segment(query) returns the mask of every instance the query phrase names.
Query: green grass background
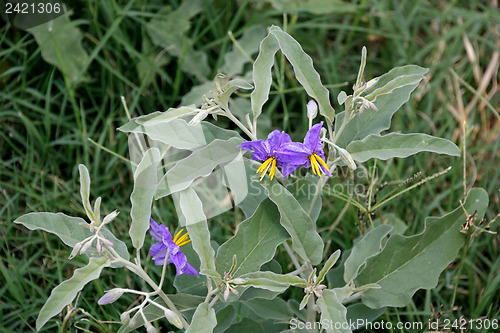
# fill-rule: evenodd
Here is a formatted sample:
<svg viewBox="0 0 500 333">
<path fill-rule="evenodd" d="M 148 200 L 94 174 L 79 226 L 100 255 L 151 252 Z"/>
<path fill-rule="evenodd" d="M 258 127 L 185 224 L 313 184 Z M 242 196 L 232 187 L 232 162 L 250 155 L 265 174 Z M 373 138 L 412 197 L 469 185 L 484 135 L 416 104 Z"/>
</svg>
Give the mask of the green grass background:
<svg viewBox="0 0 500 333">
<path fill-rule="evenodd" d="M 55 236 L 39 231 L 32 232 L 12 222 L 17 216 L 34 211 L 60 212 L 84 217 L 79 195 L 78 164 L 83 162 L 90 170 L 93 197 L 102 196 L 104 214 L 118 208 L 121 213 L 112 227 L 116 234 L 126 235 L 129 222 L 129 196 L 132 189 L 131 169 L 127 162 L 91 143 L 88 138 L 118 155 L 128 157 L 127 136 L 115 130 L 128 120 L 119 97 L 124 95 L 134 116 L 178 106 L 182 97 L 194 86 L 213 78 L 224 63 L 224 54 L 233 47 L 228 30 L 237 38 L 254 26 L 286 25 L 286 29 L 312 57 L 324 84 L 335 86 L 349 83 L 341 88 L 331 88 L 332 102 L 337 110 L 336 95 L 343 89 L 349 93 L 357 73 L 362 45 L 368 48 L 367 78 L 378 76 L 399 65 L 414 64 L 430 68 L 427 79 L 394 117 L 391 131 L 421 132 L 449 139 L 462 146 L 462 121 L 467 121 L 467 186 L 483 186 L 490 194 L 490 206 L 485 216 L 490 221 L 499 211 L 500 159 L 498 69 L 500 46 L 500 12 L 495 1 L 352 1 L 318 13 L 286 6 L 287 13 L 275 5 L 285 1 L 202 1 L 199 14 L 192 16 L 180 43 L 171 46 L 180 50 L 189 39 L 197 51 L 205 52 L 208 60 L 204 78 L 184 70 L 184 56 L 176 57 L 151 43 L 145 25 L 165 4 L 177 9 L 183 1 L 113 1 L 72 1 L 72 21 L 81 32 L 83 49 L 90 57 L 85 66 L 86 80 L 73 83 L 57 68 L 45 62 L 33 35 L 4 24 L 0 31 L 0 332 L 34 332 L 34 322 L 51 289 L 71 275 L 75 266 L 84 265 L 82 256 L 68 262 L 69 250 Z M 428 291 L 419 291 L 407 307 L 387 310 L 383 320 L 425 321 L 440 310 L 444 316 L 499 319 L 500 281 L 499 236 L 483 233 L 467 249 L 457 289 L 455 284 L 459 268 L 459 260 L 442 273 L 438 287 Z M 384 213 L 392 212 L 409 225 L 408 235 L 421 231 L 425 216 L 443 214 L 457 207 L 463 196 L 463 159 L 422 153 L 412 158 L 382 162 L 367 161 L 366 166 L 376 165 L 379 170 L 377 184 L 388 182 L 389 189 L 418 172 L 430 175 L 452 165 L 450 172 L 402 196 L 383 209 Z M 86 287 L 74 307 L 48 323 L 43 331 L 74 331 L 74 325 L 93 332 L 113 332 L 119 325 L 99 322 L 119 320 L 119 311 L 134 300 L 126 297 L 116 306 L 99 307 L 96 300 L 112 285 L 142 288 L 130 273 L 109 270 L 103 278 Z M 307 126 L 305 115 L 306 94 L 297 87 L 291 68 L 277 55 L 277 88 L 263 112 L 273 127 L 295 133 L 298 140 Z M 349 208 L 334 231 L 328 234 L 329 249 L 348 249 L 358 234 L 359 219 L 356 209 Z M 222 243 L 242 218 L 241 212 L 235 211 L 213 219 L 212 237 Z M 319 228 L 329 227 L 345 205 L 339 201 L 325 197 L 323 212 L 318 223 Z M 157 203 L 155 213 L 172 226 L 176 224 L 172 202 L 165 200 Z M 284 265 L 287 261 L 281 253 L 277 257 Z"/>
</svg>

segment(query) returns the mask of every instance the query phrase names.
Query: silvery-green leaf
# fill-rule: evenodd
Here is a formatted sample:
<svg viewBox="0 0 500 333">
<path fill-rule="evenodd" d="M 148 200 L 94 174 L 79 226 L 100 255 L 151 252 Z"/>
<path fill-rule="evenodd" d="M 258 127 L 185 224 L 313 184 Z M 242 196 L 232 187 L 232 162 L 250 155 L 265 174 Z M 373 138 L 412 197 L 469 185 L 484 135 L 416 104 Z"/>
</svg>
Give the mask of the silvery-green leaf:
<svg viewBox="0 0 500 333">
<path fill-rule="evenodd" d="M 267 179 L 260 182 L 266 189 L 270 198 L 276 205 L 280 213 L 280 222 L 290 235 L 292 240 L 293 248 L 302 259 L 316 265 L 320 263 L 322 259 L 323 246 L 324 246 L 322 239 L 316 230 L 315 224 L 310 217 L 304 210 L 291 193 L 284 187 L 277 182 L 271 182 Z"/>
<path fill-rule="evenodd" d="M 201 303 L 196 310 L 193 316 L 190 326 L 186 331 L 186 333 L 212 333 L 217 323 L 215 312 L 214 308 L 209 308 L 207 303 Z"/>
<path fill-rule="evenodd" d="M 245 332 L 258 333 L 262 333 L 266 332 L 263 328 L 261 324 L 252 319 L 248 318 L 243 318 L 243 319 L 236 323 L 230 326 L 225 332 L 226 333 L 240 333 Z"/>
<path fill-rule="evenodd" d="M 71 217 L 62 213 L 36 212 L 32 212 L 19 217 L 14 222 L 24 225 L 27 228 L 31 230 L 42 230 L 56 235 L 68 246 L 73 247 L 78 243 L 91 236 L 92 234 L 89 229 L 81 225 L 81 224 L 86 222 L 78 217 Z M 117 239 L 108 229 L 102 229 L 101 232 L 103 236 L 113 242 L 114 248 L 120 256 L 126 260 L 129 260 L 129 254 L 125 243 Z M 95 247 L 91 247 L 87 253 L 90 254 L 96 251 Z M 114 264 L 110 267 L 121 267 L 121 264 Z"/>
<path fill-rule="evenodd" d="M 286 188 L 295 198 L 300 204 L 305 212 L 309 215 L 313 222 L 316 222 L 322 209 L 321 190 L 319 191 L 318 195 L 315 195 L 318 179 L 310 177 L 311 178 L 303 178 L 299 179 L 291 184 L 287 184 Z"/>
<path fill-rule="evenodd" d="M 283 299 L 279 298 L 275 298 L 272 300 L 256 299 L 245 301 L 244 304 L 250 308 L 254 312 L 262 318 L 269 319 L 277 320 L 288 321 L 292 318 L 293 314 L 289 306 Z"/>
<path fill-rule="evenodd" d="M 109 262 L 108 259 L 102 258 L 90 258 L 88 265 L 75 270 L 72 277 L 59 285 L 53 289 L 50 296 L 40 311 L 36 321 L 36 329 L 40 330 L 50 318 L 59 313 L 63 310 L 65 306 L 72 302 L 76 296 L 88 282 L 97 279 L 100 275 L 103 268 L 109 266 Z"/>
<path fill-rule="evenodd" d="M 134 188 L 130 198 L 132 206 L 130 214 L 132 221 L 129 232 L 132 241 L 132 245 L 137 249 L 142 248 L 144 241 L 145 235 L 150 226 L 151 210 L 154 195 L 156 191 L 157 179 L 157 168 L 160 161 L 160 151 L 156 148 L 149 148 L 144 154 L 140 163 L 134 173 Z"/>
<path fill-rule="evenodd" d="M 223 92 L 221 98 L 221 99 L 224 103 L 228 103 L 229 99 L 234 92 L 239 89 L 243 89 L 245 90 L 252 89 L 253 87 L 250 83 L 243 79 L 237 78 L 226 83 L 222 88 Z"/>
<path fill-rule="evenodd" d="M 317 283 L 320 284 L 324 279 L 326 275 L 335 264 L 340 256 L 341 252 L 339 248 L 338 250 L 333 253 L 332 254 L 325 263 L 323 267 L 319 273 Z"/>
<path fill-rule="evenodd" d="M 156 140 L 179 149 L 197 149 L 205 146 L 216 139 L 223 140 L 227 140 L 234 137 L 241 137 L 237 132 L 230 130 L 226 130 L 207 122 L 202 121 L 199 125 L 189 125 L 184 119 L 174 119 L 169 122 L 147 126 L 137 124 L 134 119 L 118 129 L 121 131 L 131 133 L 141 133 L 147 135 L 151 140 Z"/>
<path fill-rule="evenodd" d="M 284 242 L 288 237 L 288 235 L 281 225 L 277 222 L 279 218 L 279 213 L 275 205 L 270 200 L 264 200 L 252 216 L 239 224 L 235 235 L 224 243 L 220 247 L 217 253 L 216 262 L 217 271 L 222 274 L 228 271 L 231 266 L 233 254 L 237 256 L 237 266 L 232 277 L 238 277 L 243 274 L 251 272 L 258 271 L 263 264 L 271 260 L 274 256 L 277 246 Z"/>
<path fill-rule="evenodd" d="M 158 111 L 148 114 L 133 119 L 137 124 L 147 126 L 153 126 L 159 124 L 166 123 L 172 120 L 185 116 L 193 115 L 199 111 L 194 105 L 187 105 L 189 106 L 184 106 L 177 108 L 170 108 L 166 111 Z"/>
<path fill-rule="evenodd" d="M 408 82 L 407 78 L 411 76 L 416 75 L 424 76 L 429 70 L 416 65 L 406 65 L 404 66 L 396 67 L 392 69 L 388 72 L 367 82 L 367 87 L 363 92 L 362 96 L 371 96 L 373 99 L 377 94 L 373 94 L 374 90 L 379 90 L 380 93 L 389 91 L 391 90 L 382 87 L 390 87 L 391 83 L 394 87 L 393 81 L 398 78 L 402 77 L 401 86 L 405 85 L 404 81 Z"/>
<path fill-rule="evenodd" d="M 208 229 L 207 221 L 204 213 L 202 203 L 195 191 L 190 188 L 180 192 L 179 206 L 182 212 L 181 225 L 185 225 L 190 237 L 193 249 L 195 250 L 199 257 L 201 262 L 200 269 L 204 269 L 215 270 L 215 262 L 214 258 L 215 252 L 211 246 L 210 241 L 210 233 Z"/>
<path fill-rule="evenodd" d="M 268 271 L 262 272 L 253 272 L 245 274 L 240 276 L 241 278 L 246 280 L 246 282 L 239 285 L 244 286 L 251 286 L 257 288 L 266 289 L 272 291 L 283 292 L 290 286 L 294 286 L 304 288 L 307 286 L 307 281 L 299 277 L 285 274 L 278 274 Z"/>
<path fill-rule="evenodd" d="M 360 329 L 365 326 L 366 323 L 370 323 L 374 321 L 382 315 L 386 310 L 386 308 L 372 309 L 361 303 L 358 303 L 347 306 L 347 321 L 349 322 L 356 323 L 355 329 Z"/>
<path fill-rule="evenodd" d="M 272 83 L 272 68 L 274 64 L 274 57 L 279 48 L 279 44 L 274 36 L 268 34 L 261 42 L 259 48 L 259 53 L 253 65 L 253 71 L 252 75 L 255 88 L 251 94 L 251 100 L 252 110 L 254 118 L 258 118 L 262 111 L 263 106 L 269 97 L 270 88 Z"/>
<path fill-rule="evenodd" d="M 353 141 L 361 140 L 370 134 L 378 134 L 384 130 L 387 130 L 390 126 L 392 116 L 402 105 L 408 101 L 411 93 L 418 85 L 428 70 L 417 66 L 405 66 L 396 68 L 378 78 L 372 80 L 372 86 L 366 89 L 364 93 L 369 93 L 372 89 L 376 89 L 382 85 L 382 87 L 389 81 L 401 75 L 411 75 L 412 81 L 393 89 L 388 93 L 377 95 L 374 103 L 379 111 L 368 109 L 351 119 L 338 138 L 336 144 L 341 147 L 346 147 Z M 343 121 L 345 112 L 342 112 L 337 115 L 335 122 L 335 131 L 338 131 Z"/>
<path fill-rule="evenodd" d="M 209 269 L 204 269 L 199 271 L 200 274 L 210 277 L 217 281 L 221 282 L 222 280 L 221 276 L 217 271 Z"/>
<path fill-rule="evenodd" d="M 391 133 L 383 136 L 374 134 L 369 135 L 360 141 L 354 141 L 349 144 L 347 149 L 353 158 L 361 163 L 373 158 L 384 160 L 394 157 L 404 158 L 416 154 L 420 152 L 425 151 L 456 156 L 460 156 L 460 149 L 452 142 L 448 140 L 420 133 L 408 134 Z"/>
<path fill-rule="evenodd" d="M 383 223 L 381 223 L 380 219 L 377 219 L 373 220 L 374 226 L 377 227 L 377 226 L 386 224 L 387 225 L 393 226 L 393 230 L 390 232 L 394 234 L 399 234 L 403 235 L 406 230 L 408 229 L 408 225 L 402 220 L 394 214 L 392 213 L 384 213 L 383 216 L 383 220 L 382 218 Z"/>
<path fill-rule="evenodd" d="M 317 300 L 317 304 L 321 310 L 321 320 L 324 320 L 329 323 L 331 322 L 339 325 L 328 325 L 325 330 L 326 332 L 331 333 L 348 333 L 353 332 L 348 328 L 349 326 L 346 317 L 347 313 L 347 309 L 342 303 L 342 298 L 340 300 L 336 290 L 325 289 L 323 292 L 323 297 Z"/>
<path fill-rule="evenodd" d="M 348 95 L 343 91 L 342 91 L 338 94 L 337 99 L 337 100 L 339 104 L 340 105 L 344 104 L 344 103 L 348 97 Z"/>
<path fill-rule="evenodd" d="M 360 241 L 352 248 L 350 256 L 346 260 L 344 264 L 344 281 L 347 283 L 356 277 L 360 268 L 362 268 L 367 259 L 379 253 L 383 247 L 382 240 L 392 231 L 393 227 L 389 225 L 381 225 L 367 232 Z"/>
<path fill-rule="evenodd" d="M 250 57 L 258 51 L 260 42 L 265 36 L 266 30 L 263 26 L 257 25 L 252 25 L 250 28 L 246 29 L 241 38 L 237 40 L 244 52 Z M 224 55 L 224 64 L 221 68 L 222 73 L 226 74 L 228 77 L 232 77 L 242 72 L 245 64 L 246 64 L 250 61 L 242 52 L 239 48 L 233 45 L 232 49 Z"/>
<path fill-rule="evenodd" d="M 190 91 L 182 97 L 180 105 L 192 105 L 199 106 L 203 104 L 203 95 L 210 99 L 213 98 L 213 91 L 215 90 L 215 86 L 213 81 L 206 81 L 199 85 L 192 87 Z"/>
<path fill-rule="evenodd" d="M 227 140 L 220 140 L 216 139 L 204 147 L 195 151 L 190 155 L 183 159 L 177 162 L 175 166 L 168 170 L 159 182 L 157 191 L 155 196 L 157 200 L 172 193 L 181 191 L 187 188 L 197 179 L 201 177 L 208 176 L 212 173 L 216 166 L 230 162 L 236 159 L 241 153 L 241 149 L 237 146 L 243 142 L 240 138 L 234 137 Z"/>
<path fill-rule="evenodd" d="M 94 220 L 94 214 L 91 207 L 90 200 L 90 184 L 91 182 L 88 170 L 85 165 L 81 164 L 78 166 L 80 177 L 80 192 L 82 200 L 82 203 L 86 213 L 90 220 Z"/>
<path fill-rule="evenodd" d="M 362 299 L 364 304 L 372 308 L 378 308 L 386 306 L 404 306 L 409 303 L 412 296 L 418 289 L 427 288 L 434 288 L 437 284 L 439 276 L 444 269 L 455 259 L 464 242 L 464 236 L 460 231 L 460 226 L 466 222 L 466 217 L 461 206 L 450 213 L 441 217 L 430 217 L 426 219 L 424 231 L 419 234 L 408 237 L 393 234 L 382 251 L 375 256 L 368 259 L 364 268 L 358 275 L 355 281 L 356 287 L 372 283 L 380 285 L 381 289 L 371 289 L 365 292 Z M 488 204 L 488 194 L 484 189 L 475 188 L 469 191 L 464 207 L 471 216 L 477 210 L 477 221 L 483 217 Z"/>
<path fill-rule="evenodd" d="M 230 327 L 233 322 L 237 320 L 236 317 L 236 311 L 234 307 L 235 306 L 229 305 L 220 310 L 219 309 L 216 313 L 217 324 L 213 332 L 216 333 L 223 333 Z"/>
<path fill-rule="evenodd" d="M 45 23 L 29 29 L 27 31 L 34 36 L 37 43 L 41 51 L 42 58 L 48 63 L 57 67 L 69 81 L 73 84 L 83 81 L 88 80 L 88 76 L 84 75 L 82 72 L 88 60 L 88 56 L 81 43 L 83 36 L 77 25 L 85 22 L 81 20 L 72 22 L 68 19 L 71 14 L 67 13 L 63 15 Z"/>
<path fill-rule="evenodd" d="M 314 68 L 312 60 L 310 56 L 306 54 L 298 42 L 291 36 L 280 28 L 273 25 L 269 30 L 269 34 L 275 37 L 279 44 L 280 49 L 288 60 L 292 65 L 297 79 L 309 96 L 315 99 L 319 106 L 320 113 L 332 122 L 333 122 L 335 116 L 335 112 L 330 103 L 329 92 L 322 84 L 318 73 Z"/>
</svg>

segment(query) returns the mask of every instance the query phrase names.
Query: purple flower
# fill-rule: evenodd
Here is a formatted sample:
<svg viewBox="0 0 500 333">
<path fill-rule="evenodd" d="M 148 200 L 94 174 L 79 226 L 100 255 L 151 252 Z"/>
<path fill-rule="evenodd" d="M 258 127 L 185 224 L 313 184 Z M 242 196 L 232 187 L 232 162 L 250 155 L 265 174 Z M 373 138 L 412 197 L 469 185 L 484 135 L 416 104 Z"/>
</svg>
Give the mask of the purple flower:
<svg viewBox="0 0 500 333">
<path fill-rule="evenodd" d="M 192 240 L 188 240 L 188 233 L 180 236 L 183 230 L 182 229 L 175 235 L 173 239 L 168 229 L 165 225 L 158 225 L 151 217 L 150 222 L 150 227 L 149 231 L 152 236 L 158 243 L 152 245 L 150 249 L 150 253 L 155 261 L 155 265 L 159 266 L 164 264 L 165 258 L 168 254 L 167 264 L 174 263 L 178 275 L 184 274 L 199 276 L 195 268 L 189 264 L 186 257 L 179 248 Z"/>
<path fill-rule="evenodd" d="M 264 161 L 257 171 L 257 173 L 261 172 L 261 180 L 270 168 L 269 174 L 272 181 L 276 171 L 276 167 L 281 167 L 284 175 L 290 166 L 279 159 L 277 156 L 282 146 L 292 142 L 290 136 L 286 133 L 275 130 L 269 134 L 267 140 L 258 140 L 245 142 L 239 145 L 240 148 L 249 151 L 253 150 L 252 160 Z"/>
<path fill-rule="evenodd" d="M 313 173 L 321 177 L 323 173 L 331 176 L 325 160 L 325 156 L 322 147 L 322 141 L 320 137 L 320 133 L 323 122 L 321 122 L 311 127 L 305 136 L 304 143 L 292 142 L 286 144 L 281 147 L 277 155 L 277 158 L 290 166 L 286 171 L 285 177 L 302 165 L 307 168 L 312 167 Z"/>
</svg>

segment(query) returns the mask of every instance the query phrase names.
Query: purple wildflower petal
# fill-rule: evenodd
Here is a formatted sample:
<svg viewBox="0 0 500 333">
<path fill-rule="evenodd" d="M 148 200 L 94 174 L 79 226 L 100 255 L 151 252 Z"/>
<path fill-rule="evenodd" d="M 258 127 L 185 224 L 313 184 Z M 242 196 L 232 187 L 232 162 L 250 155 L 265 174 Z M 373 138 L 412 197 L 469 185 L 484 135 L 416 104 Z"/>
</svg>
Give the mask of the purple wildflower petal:
<svg viewBox="0 0 500 333">
<path fill-rule="evenodd" d="M 296 142 L 292 142 L 284 145 L 280 148 L 276 155 L 278 160 L 284 162 L 282 163 L 287 163 L 295 165 L 302 165 L 308 161 L 308 157 L 311 153 L 304 144 Z"/>
<path fill-rule="evenodd" d="M 323 122 L 316 124 L 313 126 L 311 128 L 306 134 L 304 141 L 304 145 L 309 149 L 310 153 L 322 150 L 322 146 L 320 137 L 320 133 L 323 123 Z"/>
<path fill-rule="evenodd" d="M 296 165 L 285 163 L 287 164 L 284 164 L 281 170 L 283 175 L 283 179 L 290 175 L 293 172 L 302 165 Z"/>
<path fill-rule="evenodd" d="M 153 218 L 150 218 L 150 227 L 149 231 L 151 235 L 156 241 L 160 241 L 160 243 L 163 239 L 163 235 L 165 231 L 165 227 L 166 226 L 162 225 L 161 226 L 156 223 Z"/>
<path fill-rule="evenodd" d="M 284 132 L 280 132 L 279 130 L 274 130 L 274 131 L 270 133 L 267 140 L 271 149 L 270 150 L 271 154 L 275 155 L 274 154 L 276 151 L 278 149 L 284 144 L 292 142 L 291 138 L 288 134 Z"/>
</svg>

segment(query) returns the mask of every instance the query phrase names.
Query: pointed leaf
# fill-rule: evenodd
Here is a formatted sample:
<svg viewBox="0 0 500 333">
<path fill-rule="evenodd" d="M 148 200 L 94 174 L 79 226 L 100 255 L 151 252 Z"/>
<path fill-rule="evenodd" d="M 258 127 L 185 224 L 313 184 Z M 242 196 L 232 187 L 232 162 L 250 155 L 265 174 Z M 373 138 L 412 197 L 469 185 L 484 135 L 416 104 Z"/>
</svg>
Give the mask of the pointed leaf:
<svg viewBox="0 0 500 333">
<path fill-rule="evenodd" d="M 379 111 L 369 109 L 351 119 L 340 135 L 336 143 L 341 147 L 347 147 L 352 141 L 361 140 L 370 134 L 378 134 L 390 127 L 392 116 L 402 105 L 408 101 L 411 93 L 418 85 L 428 70 L 417 66 L 413 65 L 395 68 L 382 76 L 374 79 L 366 84 L 372 86 L 367 88 L 363 94 L 369 93 L 374 89 L 380 88 L 392 80 L 401 75 L 410 75 L 412 80 L 402 85 L 384 93 L 373 97 L 374 103 Z M 335 131 L 338 131 L 343 121 L 345 112 L 342 112 L 337 115 L 335 122 Z"/>
<path fill-rule="evenodd" d="M 258 271 L 263 264 L 271 260 L 274 256 L 277 246 L 284 242 L 288 237 L 288 235 L 281 225 L 275 222 L 279 219 L 279 213 L 274 204 L 268 200 L 264 200 L 252 216 L 239 224 L 235 235 L 220 246 L 217 253 L 216 262 L 217 271 L 222 274 L 228 271 L 232 263 L 232 258 L 235 254 L 237 258 L 237 266 L 232 277 L 236 277 L 251 272 Z"/>
<path fill-rule="evenodd" d="M 24 225 L 27 228 L 31 230 L 42 230 L 56 235 L 68 246 L 73 247 L 78 243 L 91 236 L 92 234 L 89 229 L 80 224 L 86 222 L 82 219 L 77 217 L 71 217 L 62 213 L 39 212 L 37 213 L 29 213 L 17 218 L 14 222 Z M 107 239 L 113 242 L 115 249 L 120 256 L 126 260 L 130 259 L 127 247 L 125 243 L 117 239 L 108 229 L 102 229 L 101 234 Z M 97 250 L 92 246 L 86 254 L 89 256 Z M 123 264 L 114 264 L 110 267 L 121 267 Z"/>
<path fill-rule="evenodd" d="M 464 241 L 464 236 L 460 231 L 460 226 L 466 222 L 466 217 L 461 206 L 450 213 L 439 218 L 431 217 L 426 219 L 424 231 L 418 235 L 407 237 L 399 235 L 393 235 L 388 241 L 384 249 L 377 255 L 367 260 L 366 265 L 355 280 L 356 286 L 360 286 L 372 283 L 380 285 L 381 289 L 370 289 L 363 295 L 363 303 L 372 308 L 378 308 L 386 306 L 404 306 L 409 303 L 412 296 L 419 288 L 433 288 L 437 285 L 440 274 L 456 257 Z M 471 216 L 477 210 L 477 220 L 482 219 L 488 204 L 488 194 L 484 189 L 476 188 L 469 192 L 464 207 Z M 425 271 L 422 267 L 426 267 Z"/>
<path fill-rule="evenodd" d="M 259 48 L 259 53 L 253 65 L 253 71 L 252 75 L 255 88 L 251 94 L 251 105 L 254 118 L 258 118 L 262 111 L 263 106 L 269 97 L 270 88 L 272 83 L 272 68 L 274 64 L 274 57 L 280 46 L 274 36 L 269 34 L 261 41 Z"/>
<path fill-rule="evenodd" d="M 172 120 L 185 116 L 193 115 L 197 113 L 198 109 L 193 104 L 188 106 L 184 106 L 177 108 L 170 108 L 166 111 L 162 112 L 158 111 L 145 115 L 135 118 L 134 119 L 135 123 L 146 126 L 153 126 L 159 124 L 166 123 Z"/>
<path fill-rule="evenodd" d="M 244 286 L 251 286 L 257 288 L 266 289 L 272 291 L 276 291 L 283 292 L 290 286 L 294 286 L 304 288 L 307 286 L 307 281 L 297 276 L 288 275 L 284 274 L 278 274 L 268 271 L 263 272 L 253 272 L 242 275 L 240 277 L 248 281 L 247 282 L 239 285 Z"/>
<path fill-rule="evenodd" d="M 310 56 L 306 54 L 298 42 L 291 36 L 276 26 L 272 26 L 269 30 L 269 34 L 274 36 L 277 40 L 281 50 L 293 67 L 297 79 L 304 88 L 308 95 L 316 100 L 319 106 L 320 113 L 332 122 L 334 121 L 335 112 L 330 103 L 329 92 L 322 84 L 318 73 L 314 68 L 312 60 Z"/>
<path fill-rule="evenodd" d="M 460 149 L 452 142 L 448 140 L 420 133 L 408 134 L 391 133 L 383 136 L 372 134 L 360 141 L 354 141 L 349 144 L 347 148 L 348 151 L 354 159 L 360 162 L 364 162 L 372 158 L 384 160 L 394 157 L 404 158 L 416 154 L 420 152 L 425 151 L 456 156 L 460 156 Z"/>
<path fill-rule="evenodd" d="M 348 333 L 353 332 L 348 328 L 349 326 L 346 317 L 347 313 L 347 309 L 342 303 L 343 298 L 337 294 L 337 290 L 333 290 L 325 289 L 323 292 L 323 297 L 318 299 L 317 304 L 321 310 L 321 321 L 324 321 L 328 323 L 333 323 L 333 325 L 328 325 L 326 328 L 326 332 L 331 333 Z"/>
<path fill-rule="evenodd" d="M 91 207 L 90 200 L 90 183 L 91 183 L 89 174 L 88 170 L 85 165 L 81 164 L 78 166 L 80 177 L 80 192 L 82 200 L 82 203 L 84 207 L 86 213 L 90 220 L 94 220 L 94 214 Z"/>
<path fill-rule="evenodd" d="M 335 264 L 339 258 L 341 254 L 341 252 L 339 248 L 338 250 L 333 253 L 328 259 L 321 270 L 318 275 L 318 284 L 321 283 L 326 275 Z"/>
<path fill-rule="evenodd" d="M 381 225 L 365 234 L 363 238 L 352 248 L 350 256 L 346 260 L 344 264 L 344 281 L 347 283 L 356 277 L 360 268 L 364 265 L 367 259 L 379 253 L 383 249 L 382 240 L 392 231 L 393 227 L 389 225 Z"/>
<path fill-rule="evenodd" d="M 186 189 L 198 178 L 208 176 L 212 173 L 216 166 L 230 162 L 234 160 L 241 155 L 241 149 L 237 146 L 244 141 L 237 137 L 226 140 L 220 140 L 216 139 L 201 149 L 195 151 L 187 157 L 177 162 L 175 166 L 168 170 L 159 182 L 157 191 L 155 197 L 158 199 L 176 192 Z"/>
<path fill-rule="evenodd" d="M 184 191 L 180 192 L 180 198 L 179 203 L 182 213 L 181 225 L 185 225 L 190 237 L 192 241 L 192 246 L 200 258 L 200 270 L 204 269 L 215 270 L 215 262 L 214 258 L 215 252 L 211 246 L 210 241 L 210 233 L 208 229 L 207 221 L 203 211 L 202 203 L 195 191 L 189 188 Z"/>
<path fill-rule="evenodd" d="M 193 316 L 190 327 L 186 331 L 186 333 L 212 333 L 217 323 L 215 312 L 214 308 L 209 308 L 207 303 L 201 303 L 196 310 Z"/>
<path fill-rule="evenodd" d="M 134 188 L 130 198 L 132 205 L 130 214 L 132 221 L 129 232 L 133 246 L 137 249 L 142 248 L 144 241 L 145 235 L 150 226 L 151 210 L 154 195 L 156 191 L 157 177 L 157 168 L 160 161 L 160 151 L 156 148 L 149 148 L 144 154 L 140 163 L 134 173 Z"/>
<path fill-rule="evenodd" d="M 42 308 L 38 316 L 36 323 L 36 329 L 40 330 L 50 318 L 62 311 L 64 307 L 73 301 L 79 291 L 89 282 L 98 278 L 103 268 L 109 266 L 109 261 L 104 258 L 90 258 L 88 265 L 75 270 L 73 276 L 53 289 L 49 298 Z"/>
<path fill-rule="evenodd" d="M 316 226 L 308 215 L 289 191 L 279 183 L 267 180 L 260 182 L 266 189 L 271 200 L 275 203 L 279 210 L 280 214 L 280 222 L 290 235 L 292 239 L 293 248 L 302 259 L 316 265 L 320 263 L 322 259 L 323 246 L 324 246 L 322 239 L 316 230 Z"/>
<path fill-rule="evenodd" d="M 204 121 L 197 125 L 189 125 L 184 119 L 174 119 L 166 123 L 155 124 L 146 126 L 138 124 L 133 120 L 118 129 L 121 131 L 131 133 L 142 133 L 146 135 L 152 140 L 156 140 L 179 149 L 188 149 L 192 150 L 201 147 L 205 146 L 216 139 L 223 140 L 227 140 L 233 137 L 240 137 L 237 132 L 223 129 L 210 123 Z"/>
</svg>

